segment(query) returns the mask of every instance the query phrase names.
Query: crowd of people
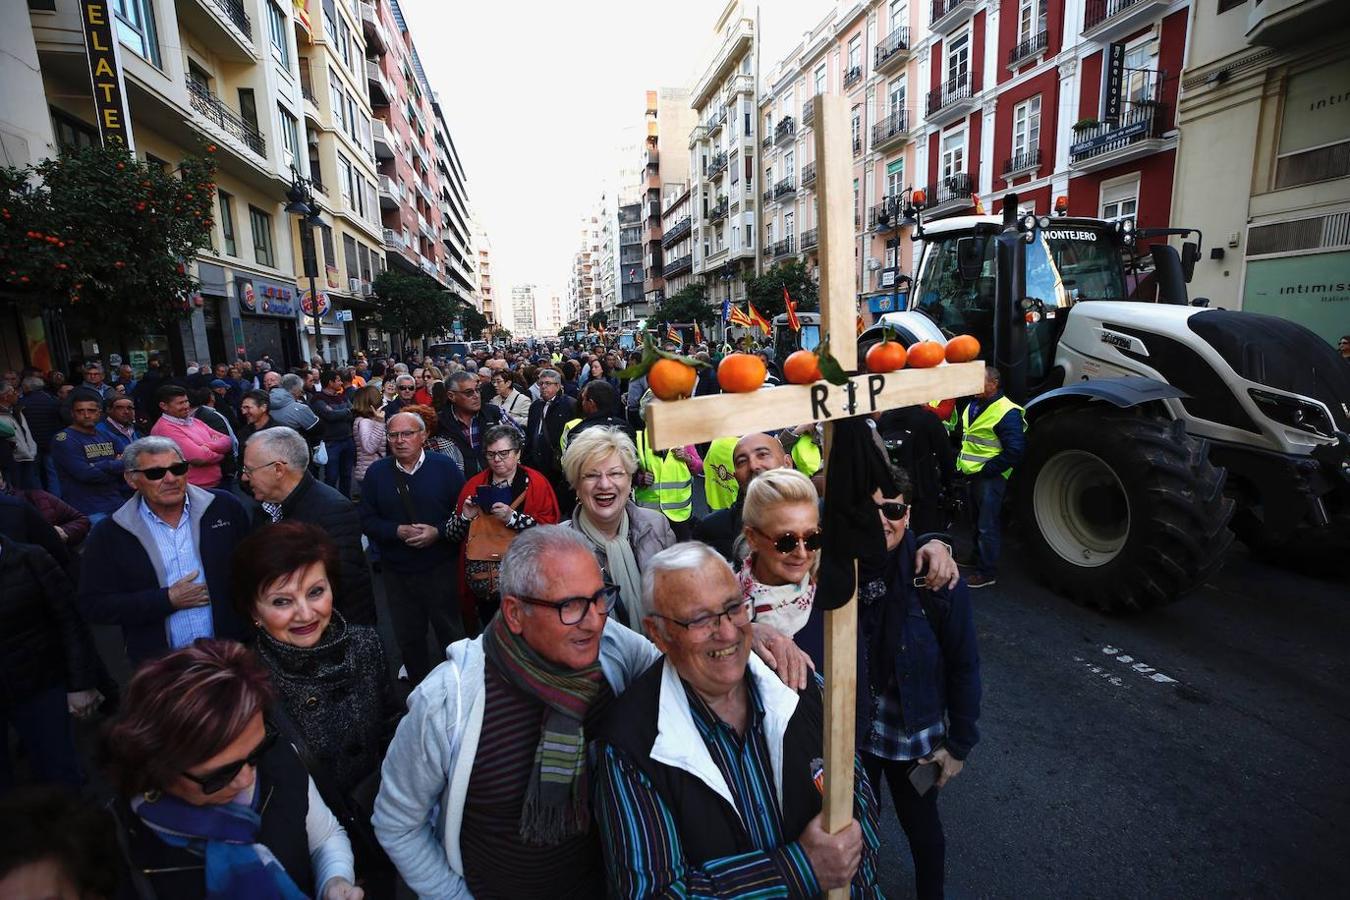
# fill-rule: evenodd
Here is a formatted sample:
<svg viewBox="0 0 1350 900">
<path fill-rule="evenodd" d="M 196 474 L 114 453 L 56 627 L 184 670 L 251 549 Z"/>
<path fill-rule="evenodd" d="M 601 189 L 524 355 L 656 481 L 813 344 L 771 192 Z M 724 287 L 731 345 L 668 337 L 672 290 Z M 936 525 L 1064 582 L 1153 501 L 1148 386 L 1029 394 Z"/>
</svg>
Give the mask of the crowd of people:
<svg viewBox="0 0 1350 900">
<path fill-rule="evenodd" d="M 972 608 L 948 538 L 947 496 L 957 475 L 1000 483 L 980 490 L 974 579 L 992 580 L 998 549 L 983 523 L 1020 451 L 1017 410 L 990 386 L 961 416 L 936 405 L 889 413 L 870 425 L 878 477 L 869 508 L 844 513 L 886 547 L 859 572 L 858 748 L 852 825 L 832 834 L 821 825 L 823 610 L 816 600 L 832 518 L 824 507 L 820 429 L 812 424 L 658 451 L 645 438 L 646 379 L 620 377 L 629 360 L 617 349 L 512 347 L 456 358 L 365 359 L 281 370 L 266 359 L 170 371 L 152 355 L 144 373 L 88 362 L 72 373 L 0 373 L 0 704 L 23 760 L 0 753 L 0 827 L 17 838 L 0 850 L 0 896 L 160 897 L 490 897 L 811 896 L 849 885 L 854 896 L 878 897 L 880 784 L 884 779 L 910 846 L 919 896 L 942 896 L 946 849 L 936 799 L 978 742 L 980 678 Z M 979 465 L 943 428 L 953 419 L 980 440 Z M 119 632 L 121 660 L 101 656 L 94 628 Z M 97 736 L 98 754 L 81 753 L 78 738 Z"/>
</svg>

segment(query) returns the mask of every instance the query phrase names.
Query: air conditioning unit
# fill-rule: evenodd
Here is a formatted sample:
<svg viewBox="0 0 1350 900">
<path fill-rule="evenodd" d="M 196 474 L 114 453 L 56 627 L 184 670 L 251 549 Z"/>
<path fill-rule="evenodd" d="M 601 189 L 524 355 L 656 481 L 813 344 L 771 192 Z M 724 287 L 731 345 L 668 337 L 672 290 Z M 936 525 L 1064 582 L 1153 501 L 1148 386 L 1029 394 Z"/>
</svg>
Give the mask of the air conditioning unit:
<svg viewBox="0 0 1350 900">
<path fill-rule="evenodd" d="M 355 294 L 361 292 L 361 282 L 359 278 L 349 278 L 349 292 Z"/>
<path fill-rule="evenodd" d="M 373 289 L 373 284 L 369 282 L 363 282 L 361 285 L 361 294 L 364 296 L 372 296 L 374 292 Z"/>
</svg>

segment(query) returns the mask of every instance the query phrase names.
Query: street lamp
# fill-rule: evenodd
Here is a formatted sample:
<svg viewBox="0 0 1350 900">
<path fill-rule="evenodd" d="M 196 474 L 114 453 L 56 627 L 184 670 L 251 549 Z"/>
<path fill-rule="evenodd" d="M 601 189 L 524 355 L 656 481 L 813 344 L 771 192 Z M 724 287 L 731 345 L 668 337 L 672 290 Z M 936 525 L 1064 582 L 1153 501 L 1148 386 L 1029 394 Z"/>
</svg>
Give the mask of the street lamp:
<svg viewBox="0 0 1350 900">
<path fill-rule="evenodd" d="M 919 198 L 914 197 L 913 186 L 905 188 L 900 194 L 886 197 L 876 215 L 876 223 L 879 230 L 884 229 L 892 235 L 887 241 L 894 240 L 896 244 L 895 269 L 891 292 L 892 306 L 896 306 L 901 278 L 912 285 L 912 279 L 899 273 L 899 261 L 900 257 L 898 232 L 903 228 L 917 224 L 917 211 L 923 200 L 923 193 L 919 191 Z"/>
<path fill-rule="evenodd" d="M 314 350 L 316 356 L 322 356 L 321 333 L 321 313 L 317 289 L 317 256 L 314 229 L 323 223 L 314 200 L 312 179 L 305 178 L 292 166 L 292 182 L 286 194 L 288 202 L 284 212 L 298 216 L 305 273 L 308 277 L 311 308 L 314 330 Z"/>
</svg>

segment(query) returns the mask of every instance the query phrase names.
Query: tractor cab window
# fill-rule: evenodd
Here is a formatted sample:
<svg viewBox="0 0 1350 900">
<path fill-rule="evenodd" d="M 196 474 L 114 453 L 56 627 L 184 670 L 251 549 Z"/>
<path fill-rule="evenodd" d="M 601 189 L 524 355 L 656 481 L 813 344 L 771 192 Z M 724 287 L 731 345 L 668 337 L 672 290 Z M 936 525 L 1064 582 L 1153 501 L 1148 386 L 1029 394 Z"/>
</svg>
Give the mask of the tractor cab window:
<svg viewBox="0 0 1350 900">
<path fill-rule="evenodd" d="M 1069 303 L 1092 299 L 1120 300 L 1129 296 L 1124 281 L 1119 245 L 1111 232 L 1080 228 L 1051 228 L 1042 233 L 1042 240 L 1030 246 L 1048 249 Z M 1030 270 L 1031 251 L 1029 247 L 1028 266 Z"/>
<path fill-rule="evenodd" d="M 992 347 L 995 304 L 995 242 L 992 235 L 981 235 L 973 238 L 983 242 L 982 264 L 976 277 L 966 278 L 959 267 L 959 242 L 962 238 L 954 235 L 934 239 L 924 257 L 922 270 L 911 294 L 912 308 L 931 318 L 949 337 L 958 334 L 971 334 L 979 340 L 982 346 Z"/>
</svg>

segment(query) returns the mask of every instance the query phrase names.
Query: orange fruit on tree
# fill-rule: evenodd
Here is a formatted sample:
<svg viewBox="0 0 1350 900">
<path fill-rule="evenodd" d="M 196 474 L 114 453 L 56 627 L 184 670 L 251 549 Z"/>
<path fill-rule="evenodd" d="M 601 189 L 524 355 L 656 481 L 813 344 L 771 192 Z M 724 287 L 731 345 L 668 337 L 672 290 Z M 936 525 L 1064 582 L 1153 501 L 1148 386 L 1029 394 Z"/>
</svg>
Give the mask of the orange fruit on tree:
<svg viewBox="0 0 1350 900">
<path fill-rule="evenodd" d="M 873 373 L 883 373 L 896 371 L 905 367 L 907 359 L 907 352 L 905 347 L 897 341 L 885 340 L 868 349 L 865 358 L 865 365 L 868 372 Z"/>
<path fill-rule="evenodd" d="M 763 383 L 767 374 L 766 367 L 762 359 L 755 355 L 743 353 L 732 353 L 723 358 L 718 367 L 717 375 L 719 384 L 724 391 L 731 393 L 749 392 L 758 389 Z"/>
<path fill-rule="evenodd" d="M 679 361 L 663 358 L 658 360 L 652 365 L 647 374 L 649 386 L 656 397 L 664 401 L 669 401 L 691 396 L 697 379 L 695 368 Z"/>
<path fill-rule="evenodd" d="M 970 335 L 959 335 L 952 338 L 947 342 L 945 350 L 945 360 L 950 363 L 959 363 L 972 361 L 978 358 L 981 348 L 977 339 Z"/>
<path fill-rule="evenodd" d="M 933 341 L 923 341 L 910 347 L 908 353 L 908 364 L 910 368 L 927 368 L 936 366 L 943 362 L 945 355 L 945 348 L 943 344 Z"/>
<path fill-rule="evenodd" d="M 789 383 L 798 384 L 810 384 L 822 379 L 818 358 L 813 351 L 801 349 L 790 354 L 784 362 L 783 367 L 784 376 Z"/>
</svg>

